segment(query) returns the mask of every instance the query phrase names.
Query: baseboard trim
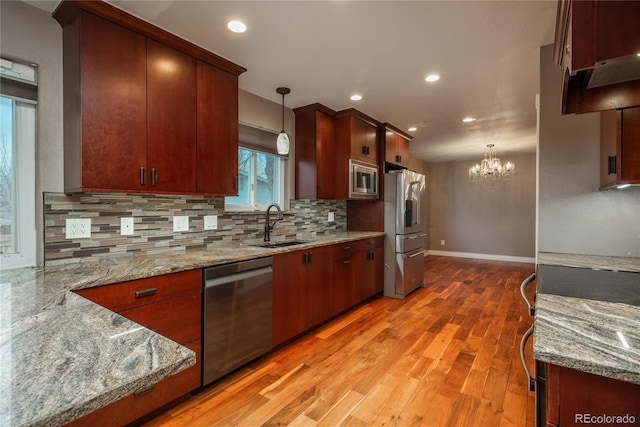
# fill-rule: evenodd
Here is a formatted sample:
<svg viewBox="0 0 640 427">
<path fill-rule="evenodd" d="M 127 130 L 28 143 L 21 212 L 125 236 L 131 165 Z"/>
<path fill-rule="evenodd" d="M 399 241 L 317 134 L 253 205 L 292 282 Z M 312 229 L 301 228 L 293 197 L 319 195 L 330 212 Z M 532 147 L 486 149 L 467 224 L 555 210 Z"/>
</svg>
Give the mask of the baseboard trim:
<svg viewBox="0 0 640 427">
<path fill-rule="evenodd" d="M 430 250 L 426 252 L 425 256 L 431 255 L 466 258 L 511 262 L 526 263 L 535 264 L 535 257 L 524 257 L 488 254 L 470 253 L 462 252 L 444 251 Z"/>
</svg>

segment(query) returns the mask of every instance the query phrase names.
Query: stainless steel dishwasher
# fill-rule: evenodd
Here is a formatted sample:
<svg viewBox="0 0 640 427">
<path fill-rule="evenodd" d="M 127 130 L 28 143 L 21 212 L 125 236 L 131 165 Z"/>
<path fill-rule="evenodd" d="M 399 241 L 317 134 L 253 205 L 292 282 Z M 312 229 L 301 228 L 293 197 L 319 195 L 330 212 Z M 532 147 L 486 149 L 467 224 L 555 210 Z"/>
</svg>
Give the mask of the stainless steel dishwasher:
<svg viewBox="0 0 640 427">
<path fill-rule="evenodd" d="M 212 267 L 204 270 L 204 309 L 203 332 L 203 357 L 202 361 L 203 377 L 203 385 L 206 385 L 263 354 L 271 349 L 272 337 L 272 257 L 266 257 L 241 262 Z"/>
</svg>

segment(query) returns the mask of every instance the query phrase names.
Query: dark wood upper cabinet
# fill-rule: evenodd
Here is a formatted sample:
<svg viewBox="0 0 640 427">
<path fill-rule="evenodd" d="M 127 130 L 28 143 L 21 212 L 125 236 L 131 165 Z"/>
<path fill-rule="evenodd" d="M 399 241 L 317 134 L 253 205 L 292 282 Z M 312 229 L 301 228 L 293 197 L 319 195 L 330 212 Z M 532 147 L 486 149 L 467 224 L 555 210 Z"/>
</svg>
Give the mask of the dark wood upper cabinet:
<svg viewBox="0 0 640 427">
<path fill-rule="evenodd" d="M 626 184 L 640 184 L 640 107 L 601 112 L 601 184 L 600 189 L 604 190 Z"/>
<path fill-rule="evenodd" d="M 410 157 L 409 152 L 409 142 L 413 137 L 389 123 L 383 123 L 380 128 L 381 138 L 384 142 L 385 152 L 385 162 L 397 166 L 405 168 L 409 166 Z"/>
<path fill-rule="evenodd" d="M 210 65 L 202 61 L 198 61 L 197 70 L 197 193 L 224 195 L 237 195 L 238 155 L 238 76 Z"/>
<path fill-rule="evenodd" d="M 138 188 L 140 184 L 140 169 L 146 165 L 146 38 L 87 12 L 81 11 L 64 30 L 64 85 L 65 91 L 63 101 L 65 121 L 64 126 L 65 139 L 64 148 L 65 171 L 64 178 L 65 191 L 72 192 L 101 189 L 119 191 Z"/>
<path fill-rule="evenodd" d="M 347 198 L 348 192 L 348 159 L 350 146 L 336 144 L 336 134 L 335 111 L 320 104 L 313 104 L 294 109 L 295 117 L 295 150 L 296 182 L 295 195 L 296 199 L 326 199 L 343 200 Z"/>
<path fill-rule="evenodd" d="M 378 152 L 377 135 L 378 121 L 355 109 L 351 108 L 336 113 L 336 144 L 340 146 L 350 146 L 350 151 L 349 158 L 372 164 L 377 166 L 378 160 Z"/>
<path fill-rule="evenodd" d="M 581 113 L 623 108 L 640 105 L 640 67 L 637 63 L 637 55 L 640 51 L 640 1 L 587 1 L 561 0 L 558 4 L 554 53 L 555 62 L 564 68 L 562 114 Z"/>
<path fill-rule="evenodd" d="M 148 40 L 147 45 L 147 166 L 151 173 L 151 190 L 161 192 L 196 193 L 196 59 L 149 39 Z"/>
<path fill-rule="evenodd" d="M 237 159 L 238 93 L 237 76 L 247 70 L 101 1 L 63 1 L 53 15 L 63 28 L 65 192 L 120 192 L 224 195 L 235 194 L 234 184 L 237 173 Z"/>
</svg>

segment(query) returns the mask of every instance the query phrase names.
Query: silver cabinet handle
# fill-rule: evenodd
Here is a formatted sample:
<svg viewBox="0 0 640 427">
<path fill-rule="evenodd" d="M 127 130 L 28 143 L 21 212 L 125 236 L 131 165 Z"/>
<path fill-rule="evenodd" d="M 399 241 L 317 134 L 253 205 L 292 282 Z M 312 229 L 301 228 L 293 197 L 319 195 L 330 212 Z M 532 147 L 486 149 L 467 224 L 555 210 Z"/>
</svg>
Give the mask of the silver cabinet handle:
<svg viewBox="0 0 640 427">
<path fill-rule="evenodd" d="M 523 301 L 528 308 L 529 313 L 530 317 L 535 315 L 535 307 L 530 304 L 526 297 L 525 292 L 526 287 L 536 278 L 536 274 L 534 273 L 533 273 L 523 281 L 520 287 L 520 289 L 521 297 Z"/>
<path fill-rule="evenodd" d="M 347 264 L 351 263 L 351 260 L 347 260 L 343 261 L 343 264 Z"/>
<path fill-rule="evenodd" d="M 152 186 L 156 186 L 157 184 L 157 170 L 154 168 L 152 168 L 151 175 Z"/>
<path fill-rule="evenodd" d="M 146 171 L 145 167 L 140 167 L 140 185 L 144 186 L 146 182 Z"/>
<path fill-rule="evenodd" d="M 157 293 L 157 288 L 150 288 L 145 290 L 137 291 L 135 293 L 135 297 L 138 298 L 154 295 Z"/>
<path fill-rule="evenodd" d="M 536 384 L 535 380 L 532 376 L 526 364 L 524 353 L 524 350 L 526 343 L 533 333 L 534 328 L 533 324 L 524 334 L 521 341 L 520 346 L 520 357 L 522 366 L 525 373 L 528 379 L 529 383 L 529 391 L 535 391 Z"/>
<path fill-rule="evenodd" d="M 152 384 L 137 391 L 132 394 L 136 397 L 141 395 L 145 393 L 150 391 L 156 387 L 156 384 Z"/>
</svg>

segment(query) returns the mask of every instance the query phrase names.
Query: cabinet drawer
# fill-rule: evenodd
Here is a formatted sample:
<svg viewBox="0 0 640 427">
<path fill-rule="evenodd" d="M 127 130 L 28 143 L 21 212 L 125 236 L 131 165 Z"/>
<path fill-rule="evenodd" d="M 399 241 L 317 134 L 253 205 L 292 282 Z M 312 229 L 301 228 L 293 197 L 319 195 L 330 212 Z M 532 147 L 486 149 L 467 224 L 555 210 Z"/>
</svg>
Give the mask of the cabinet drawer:
<svg viewBox="0 0 640 427">
<path fill-rule="evenodd" d="M 80 295 L 113 311 L 117 312 L 157 302 L 162 300 L 195 293 L 200 293 L 202 285 L 201 270 L 193 270 L 170 274 L 136 280 L 75 291 Z"/>
<path fill-rule="evenodd" d="M 92 427 L 121 426 L 129 423 L 186 394 L 200 386 L 201 368 L 201 341 L 197 340 L 186 346 L 196 353 L 196 361 L 195 365 L 161 381 L 147 391 L 130 395 L 68 424 L 72 427 Z"/>
<path fill-rule="evenodd" d="M 184 345 L 195 340 L 200 339 L 201 323 L 201 296 L 199 293 L 182 297 L 174 298 L 128 310 L 121 311 L 120 314 L 125 317 L 172 340 Z"/>
</svg>

